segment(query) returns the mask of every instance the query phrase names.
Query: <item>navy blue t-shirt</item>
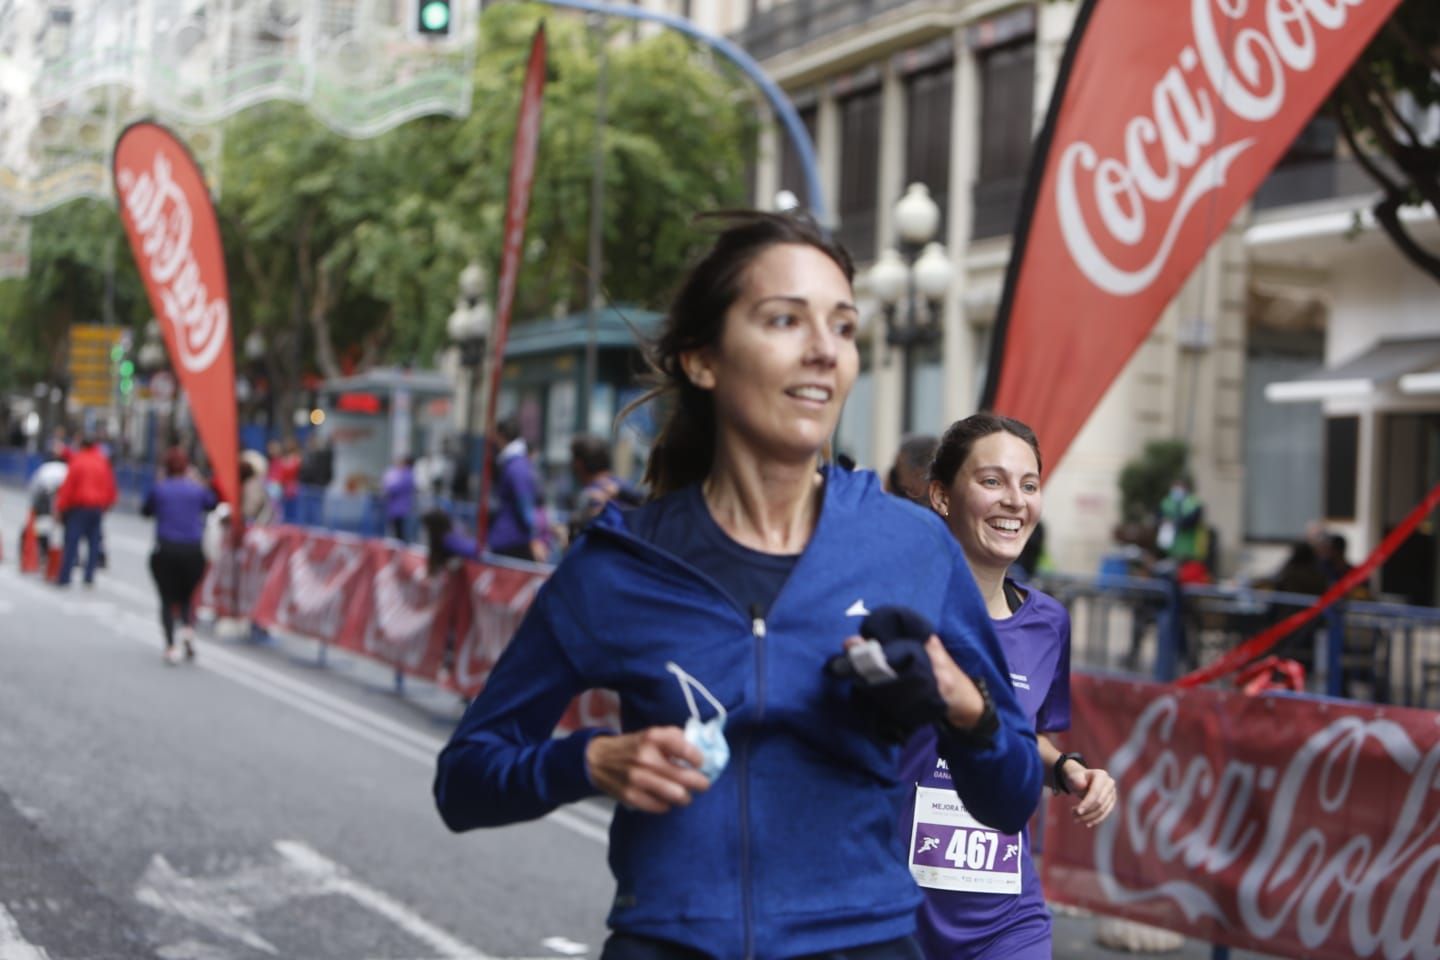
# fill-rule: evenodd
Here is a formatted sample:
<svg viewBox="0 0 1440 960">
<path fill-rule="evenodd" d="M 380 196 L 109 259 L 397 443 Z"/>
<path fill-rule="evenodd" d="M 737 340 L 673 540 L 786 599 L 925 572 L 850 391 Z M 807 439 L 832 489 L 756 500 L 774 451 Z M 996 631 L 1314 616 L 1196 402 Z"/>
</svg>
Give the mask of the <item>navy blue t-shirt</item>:
<svg viewBox="0 0 1440 960">
<path fill-rule="evenodd" d="M 773 604 L 800 555 L 775 555 L 754 550 L 740 544 L 727 535 L 712 517 L 704 500 L 700 485 L 696 484 L 678 492 L 664 504 L 665 513 L 651 529 L 649 539 L 656 546 L 685 561 L 715 581 L 747 616 L 763 618 Z"/>
</svg>

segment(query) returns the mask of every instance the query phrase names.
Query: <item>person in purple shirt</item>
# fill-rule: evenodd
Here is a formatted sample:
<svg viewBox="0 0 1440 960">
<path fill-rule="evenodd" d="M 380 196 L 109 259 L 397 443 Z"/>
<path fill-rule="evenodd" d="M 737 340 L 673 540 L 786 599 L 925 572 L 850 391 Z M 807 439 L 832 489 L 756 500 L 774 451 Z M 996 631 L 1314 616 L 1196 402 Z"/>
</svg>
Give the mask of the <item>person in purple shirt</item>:
<svg viewBox="0 0 1440 960">
<path fill-rule="evenodd" d="M 403 541 L 408 541 L 409 519 L 415 508 L 416 486 L 414 471 L 414 457 L 405 456 L 397 459 L 394 465 L 387 469 L 382 479 L 382 492 L 385 505 L 386 527 L 391 536 Z"/>
<path fill-rule="evenodd" d="M 537 511 L 539 487 L 538 479 L 517 421 L 511 416 L 499 421 L 496 426 L 496 437 L 502 445 L 496 456 L 495 509 L 487 540 L 487 548 L 498 555 L 539 562 L 547 561 L 549 553 L 545 541 L 543 525 Z"/>
<path fill-rule="evenodd" d="M 476 539 L 466 536 L 457 526 L 450 514 L 443 509 L 437 508 L 426 512 L 421 519 L 428 551 L 427 560 L 428 572 L 433 576 L 449 565 L 452 559 L 469 560 L 479 559 L 480 552 Z"/>
<path fill-rule="evenodd" d="M 168 450 L 163 459 L 163 475 L 148 492 L 142 504 L 142 514 L 156 518 L 156 542 L 149 561 L 150 570 L 159 594 L 165 642 L 164 660 L 172 665 L 180 661 L 175 642 L 177 613 L 180 621 L 180 635 L 186 660 L 193 660 L 195 655 L 193 595 L 205 573 L 206 560 L 201 546 L 206 514 L 218 504 L 215 491 L 190 476 L 188 459 L 183 449 L 176 447 Z"/>
<path fill-rule="evenodd" d="M 1021 709 L 1034 724 L 1040 756 L 1052 790 L 1070 796 L 1074 820 L 1092 829 L 1110 814 L 1116 802 L 1115 782 L 1105 770 L 1090 768 L 1079 754 L 1063 752 L 1047 735 L 1070 727 L 1070 623 L 1067 611 L 1057 600 L 1031 587 L 1020 587 L 1007 575 L 1039 521 L 1042 507 L 1040 451 L 1033 431 L 1017 420 L 981 413 L 954 423 L 944 434 L 931 465 L 928 500 L 961 545 L 1000 642 Z M 916 797 L 904 833 L 909 840 L 911 870 L 926 896 L 919 911 L 917 937 L 930 960 L 1047 960 L 1051 955 L 1051 920 L 1030 853 L 1028 831 L 1006 836 L 953 811 L 954 787 L 944 760 L 912 743 L 905 768 L 917 775 Z"/>
</svg>

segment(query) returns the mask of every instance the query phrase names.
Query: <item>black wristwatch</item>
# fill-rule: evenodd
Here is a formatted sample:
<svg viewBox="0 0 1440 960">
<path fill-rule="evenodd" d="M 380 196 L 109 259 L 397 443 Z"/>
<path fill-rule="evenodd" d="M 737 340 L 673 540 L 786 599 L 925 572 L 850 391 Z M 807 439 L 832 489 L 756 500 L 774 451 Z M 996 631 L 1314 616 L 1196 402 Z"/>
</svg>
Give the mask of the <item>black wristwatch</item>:
<svg viewBox="0 0 1440 960">
<path fill-rule="evenodd" d="M 992 698 L 983 679 L 975 678 L 974 682 L 981 696 L 983 703 L 982 712 L 974 725 L 968 729 L 962 729 L 954 726 L 946 719 L 940 723 L 945 735 L 960 745 L 972 749 L 986 749 L 993 746 L 994 736 L 999 727 L 999 722 Z"/>
<path fill-rule="evenodd" d="M 1052 770 L 1052 777 L 1054 788 L 1057 793 L 1071 794 L 1071 791 L 1066 780 L 1063 775 L 1063 766 L 1068 761 L 1074 761 L 1080 764 L 1083 768 L 1088 766 L 1083 756 L 1079 753 L 1071 752 L 1061 754 L 1054 763 Z"/>
</svg>

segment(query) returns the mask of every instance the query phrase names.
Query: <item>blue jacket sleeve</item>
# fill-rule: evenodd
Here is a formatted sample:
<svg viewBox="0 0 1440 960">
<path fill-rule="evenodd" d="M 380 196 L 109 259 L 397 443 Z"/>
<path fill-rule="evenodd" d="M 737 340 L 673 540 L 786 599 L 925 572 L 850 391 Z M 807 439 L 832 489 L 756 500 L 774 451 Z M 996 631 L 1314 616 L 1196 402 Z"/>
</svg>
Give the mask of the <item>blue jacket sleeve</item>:
<svg viewBox="0 0 1440 960">
<path fill-rule="evenodd" d="M 559 642 L 561 631 L 578 630 L 555 591 L 542 589 L 478 697 L 472 702 L 438 760 L 434 794 L 443 821 L 455 832 L 540 818 L 560 805 L 596 794 L 585 768 L 585 747 L 602 730 L 583 730 L 562 738 L 552 738 L 552 732 L 573 697 L 588 687 Z"/>
<path fill-rule="evenodd" d="M 968 811 L 979 821 L 1008 833 L 1019 833 L 1035 810 L 1040 798 L 1044 773 L 1033 728 L 1016 701 L 1003 654 L 985 608 L 962 555 L 955 564 L 947 590 L 939 633 L 951 655 L 970 678 L 984 681 L 993 702 L 999 724 L 988 747 L 973 746 L 940 732 L 937 750 L 950 767 L 957 792 Z"/>
</svg>

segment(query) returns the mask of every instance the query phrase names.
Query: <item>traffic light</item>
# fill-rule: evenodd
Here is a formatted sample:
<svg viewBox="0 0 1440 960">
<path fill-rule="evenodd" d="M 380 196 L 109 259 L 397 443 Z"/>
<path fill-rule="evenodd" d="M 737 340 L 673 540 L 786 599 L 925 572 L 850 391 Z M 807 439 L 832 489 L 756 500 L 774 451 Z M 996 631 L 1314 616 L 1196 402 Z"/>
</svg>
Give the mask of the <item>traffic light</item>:
<svg viewBox="0 0 1440 960">
<path fill-rule="evenodd" d="M 452 0 L 416 0 L 416 32 L 423 37 L 446 37 L 450 35 L 453 17 Z"/>
</svg>

